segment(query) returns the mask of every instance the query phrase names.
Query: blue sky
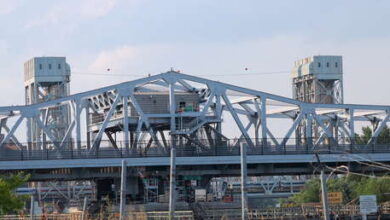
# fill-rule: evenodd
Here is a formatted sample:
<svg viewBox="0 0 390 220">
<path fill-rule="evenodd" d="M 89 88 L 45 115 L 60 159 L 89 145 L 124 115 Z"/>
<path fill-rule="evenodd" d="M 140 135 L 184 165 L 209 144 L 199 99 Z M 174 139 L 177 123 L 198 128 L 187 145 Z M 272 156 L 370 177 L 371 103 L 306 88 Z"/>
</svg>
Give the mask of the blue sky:
<svg viewBox="0 0 390 220">
<path fill-rule="evenodd" d="M 66 56 L 73 72 L 71 88 L 73 93 L 137 78 L 130 76 L 112 76 L 116 74 L 126 73 L 140 75 L 155 74 L 166 71 L 173 67 L 189 74 L 198 75 L 211 74 L 210 78 L 221 81 L 290 97 L 291 93 L 289 73 L 295 60 L 312 55 L 342 55 L 344 59 L 344 73 L 345 103 L 390 104 L 390 99 L 386 97 L 390 92 L 389 82 L 390 68 L 388 64 L 390 60 L 390 1 L 331 0 L 323 1 L 295 0 L 252 1 L 214 0 L 163 0 L 70 0 L 64 1 L 42 0 L 0 0 L 0 105 L 22 104 L 24 100 L 23 85 L 23 62 L 34 56 Z M 286 74 L 239 76 L 244 73 L 282 72 Z M 108 76 L 90 75 L 86 73 L 102 73 Z M 107 67 L 113 71 L 107 72 Z M 225 74 L 226 76 L 211 76 Z"/>
</svg>

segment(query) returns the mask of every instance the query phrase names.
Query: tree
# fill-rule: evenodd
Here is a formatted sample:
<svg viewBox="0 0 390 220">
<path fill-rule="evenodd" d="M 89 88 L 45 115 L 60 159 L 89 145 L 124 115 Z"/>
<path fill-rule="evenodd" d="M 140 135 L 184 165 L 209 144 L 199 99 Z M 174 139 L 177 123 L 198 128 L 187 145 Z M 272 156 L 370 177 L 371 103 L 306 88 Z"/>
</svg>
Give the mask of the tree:
<svg viewBox="0 0 390 220">
<path fill-rule="evenodd" d="M 372 129 L 368 126 L 364 126 L 366 127 L 362 127 L 362 134 L 355 134 L 355 139 L 357 144 L 367 144 L 368 142 L 371 138 L 373 134 L 373 133 Z M 390 129 L 386 124 L 383 128 L 383 129 L 378 136 L 376 142 L 378 144 L 390 144 Z"/>
<path fill-rule="evenodd" d="M 362 181 L 361 181 L 357 184 L 355 189 L 356 197 L 362 195 L 376 195 L 377 197 L 377 201 L 379 202 L 383 202 L 390 201 L 390 179 L 386 178 L 363 178 Z"/>
<path fill-rule="evenodd" d="M 306 182 L 303 189 L 300 193 L 296 194 L 289 199 L 291 201 L 297 204 L 307 203 L 312 202 L 319 202 L 320 200 L 320 180 L 317 178 L 313 178 Z"/>
<path fill-rule="evenodd" d="M 26 182 L 30 177 L 29 175 L 25 175 L 22 173 L 17 173 L 19 174 L 14 174 L 7 176 L 0 177 L 0 215 L 11 214 L 15 213 L 21 209 L 23 208 L 25 200 L 29 197 L 27 196 L 22 196 L 16 195 L 15 190 Z"/>
<path fill-rule="evenodd" d="M 372 136 L 372 129 L 370 127 L 366 126 L 367 127 L 362 127 L 362 134 L 358 135 L 360 134 L 355 134 L 355 140 L 357 144 L 367 144 L 369 140 Z"/>
<path fill-rule="evenodd" d="M 342 192 L 344 202 L 349 202 L 357 198 L 361 195 L 376 195 L 378 202 L 390 201 L 390 178 L 384 177 L 371 178 L 355 175 L 348 175 L 346 176 L 338 177 L 331 179 L 327 182 L 328 192 Z M 305 183 L 303 190 L 299 193 L 289 198 L 288 200 L 298 204 L 313 202 L 319 202 L 321 190 L 319 178 L 314 178 Z M 362 134 L 355 134 L 355 140 L 357 144 L 364 145 L 368 143 L 374 133 L 370 127 L 362 127 Z M 385 125 L 377 138 L 375 143 L 380 144 L 390 144 L 390 128 L 386 125 Z"/>
<path fill-rule="evenodd" d="M 377 195 L 377 201 L 381 203 L 382 202 L 390 201 L 390 178 L 386 177 L 378 177 L 372 178 L 355 175 L 349 175 L 331 179 L 327 182 L 328 192 L 342 192 L 343 196 L 343 202 L 346 203 L 359 198 L 360 195 Z M 298 204 L 314 202 L 320 202 L 320 192 L 321 194 L 320 180 L 317 178 L 310 180 L 306 182 L 304 187 L 300 193 L 296 194 L 287 200 Z"/>
<path fill-rule="evenodd" d="M 327 181 L 328 192 L 341 192 L 343 196 L 343 201 L 346 202 L 350 201 L 355 198 L 354 186 L 354 182 L 349 178 L 345 176 L 341 177 L 329 179 L 328 183 Z"/>
<path fill-rule="evenodd" d="M 377 143 L 380 144 L 390 144 L 390 129 L 386 124 L 383 129 L 379 135 L 378 134 L 378 138 Z"/>
</svg>

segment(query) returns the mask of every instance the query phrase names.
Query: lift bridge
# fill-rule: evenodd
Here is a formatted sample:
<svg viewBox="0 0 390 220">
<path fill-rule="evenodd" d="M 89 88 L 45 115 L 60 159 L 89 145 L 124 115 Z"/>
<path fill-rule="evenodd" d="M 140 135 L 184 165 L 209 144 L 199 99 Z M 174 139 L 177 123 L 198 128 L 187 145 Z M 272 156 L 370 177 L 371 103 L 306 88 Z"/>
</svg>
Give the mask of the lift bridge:
<svg viewBox="0 0 390 220">
<path fill-rule="evenodd" d="M 245 146 L 248 175 L 293 175 L 313 172 L 314 153 L 318 153 L 321 161 L 333 166 L 346 165 L 352 170 L 359 171 L 376 172 L 372 166 L 365 166 L 373 161 L 385 163 L 390 162 L 390 145 L 377 142 L 377 138 L 388 122 L 390 115 L 390 106 L 342 104 L 312 104 L 272 94 L 172 71 L 168 72 L 31 105 L 0 107 L 0 169 L 2 173 L 24 171 L 32 174 L 32 180 L 63 180 L 88 179 L 120 176 L 121 161 L 125 160 L 132 171 L 128 175 L 169 175 L 170 165 L 180 166 L 177 175 L 227 176 L 240 174 L 240 146 Z M 53 133 L 53 127 L 49 126 L 50 111 L 54 111 L 60 107 L 69 109 L 70 122 L 62 139 L 58 139 Z M 22 123 L 33 120 L 40 129 L 41 133 L 31 149 L 24 135 L 25 129 Z M 361 123 L 368 123 L 373 129 L 372 137 L 365 143 L 355 141 L 355 128 Z M 236 129 L 235 138 L 229 138 L 226 132 Z"/>
</svg>

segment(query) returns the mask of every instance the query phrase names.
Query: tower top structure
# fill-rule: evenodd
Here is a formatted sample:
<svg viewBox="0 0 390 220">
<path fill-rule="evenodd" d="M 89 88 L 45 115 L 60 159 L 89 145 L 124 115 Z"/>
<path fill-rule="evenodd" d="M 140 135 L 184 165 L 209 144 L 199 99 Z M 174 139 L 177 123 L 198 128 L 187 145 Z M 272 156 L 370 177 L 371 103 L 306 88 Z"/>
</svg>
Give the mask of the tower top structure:
<svg viewBox="0 0 390 220">
<path fill-rule="evenodd" d="M 71 73 L 70 66 L 66 61 L 66 57 L 34 57 L 24 63 L 24 78 L 25 86 L 29 85 L 34 82 L 39 83 L 49 84 L 58 82 L 65 83 L 70 83 L 70 77 Z"/>
<path fill-rule="evenodd" d="M 295 62 L 291 74 L 293 90 L 293 98 L 303 101 L 311 103 L 338 104 L 343 103 L 343 69 L 342 56 L 327 56 L 320 55 L 316 56 L 312 56 L 301 59 Z"/>
</svg>

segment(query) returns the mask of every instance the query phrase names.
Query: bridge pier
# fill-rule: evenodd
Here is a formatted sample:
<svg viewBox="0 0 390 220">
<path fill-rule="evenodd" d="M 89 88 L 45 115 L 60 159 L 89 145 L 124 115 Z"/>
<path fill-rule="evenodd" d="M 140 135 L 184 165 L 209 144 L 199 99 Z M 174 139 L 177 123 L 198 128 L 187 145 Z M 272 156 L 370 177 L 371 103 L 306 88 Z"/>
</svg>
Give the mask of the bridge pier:
<svg viewBox="0 0 390 220">
<path fill-rule="evenodd" d="M 111 200 L 115 199 L 116 202 L 118 202 L 119 197 L 121 189 L 120 190 L 121 184 L 121 178 L 107 178 L 105 179 L 100 179 L 96 180 L 96 185 L 97 191 L 96 195 L 98 200 L 100 200 L 105 197 L 107 196 Z M 132 200 L 136 200 L 140 193 L 141 192 L 140 187 L 139 181 L 139 177 L 135 176 L 127 176 L 126 182 L 125 195 L 126 198 L 131 198 Z"/>
</svg>

